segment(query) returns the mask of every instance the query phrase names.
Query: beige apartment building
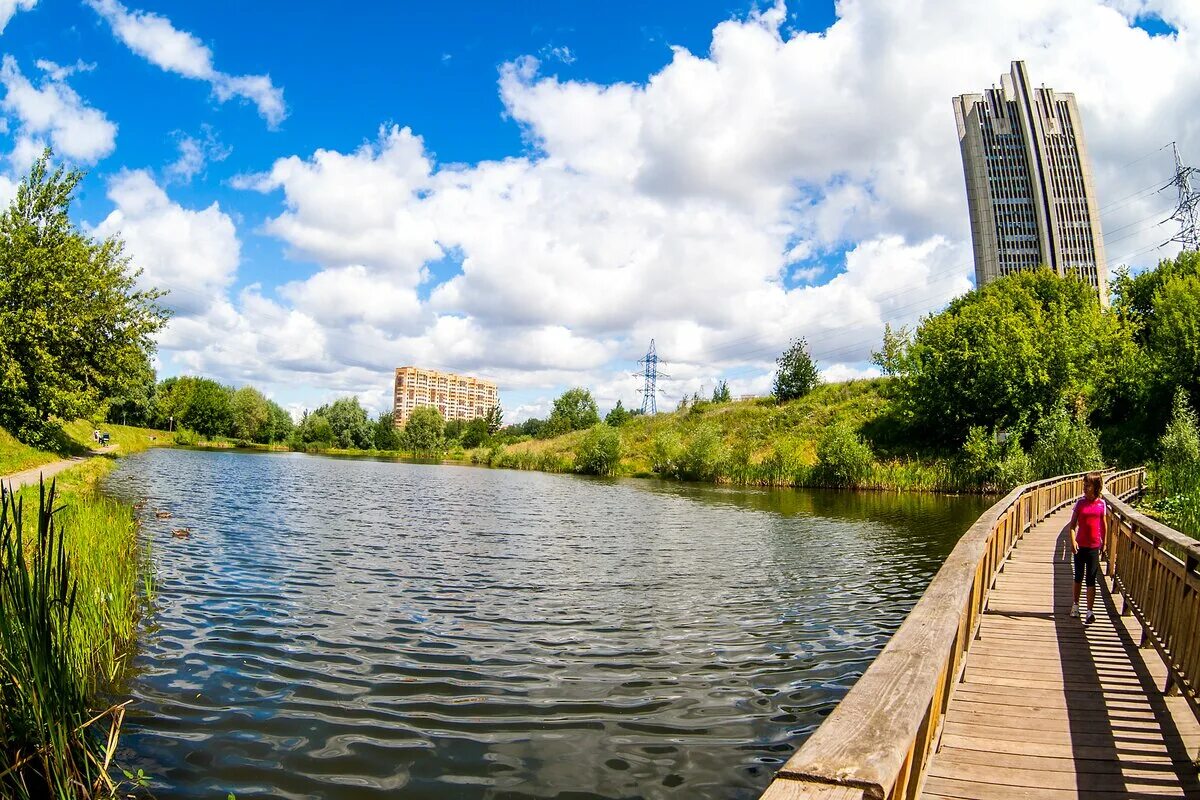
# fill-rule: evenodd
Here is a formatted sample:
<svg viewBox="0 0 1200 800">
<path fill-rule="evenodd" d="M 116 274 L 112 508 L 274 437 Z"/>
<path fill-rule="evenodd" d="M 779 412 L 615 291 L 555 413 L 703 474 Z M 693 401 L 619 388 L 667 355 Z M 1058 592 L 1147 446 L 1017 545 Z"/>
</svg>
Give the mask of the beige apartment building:
<svg viewBox="0 0 1200 800">
<path fill-rule="evenodd" d="M 1060 275 L 1079 274 L 1097 289 L 1102 303 L 1108 303 L 1107 266 L 1094 183 L 1075 95 L 1031 86 L 1024 62 L 1014 61 L 1009 74 L 1001 76 L 1001 88 L 992 88 L 981 94 L 964 94 L 953 99 L 966 183 L 977 286 L 982 286 L 1002 275 L 1046 264 Z"/>
<path fill-rule="evenodd" d="M 497 383 L 473 377 L 410 366 L 395 369 L 393 421 L 396 427 L 402 427 L 417 406 L 431 406 L 437 408 L 445 419 L 468 420 L 485 416 L 498 402 Z"/>
</svg>

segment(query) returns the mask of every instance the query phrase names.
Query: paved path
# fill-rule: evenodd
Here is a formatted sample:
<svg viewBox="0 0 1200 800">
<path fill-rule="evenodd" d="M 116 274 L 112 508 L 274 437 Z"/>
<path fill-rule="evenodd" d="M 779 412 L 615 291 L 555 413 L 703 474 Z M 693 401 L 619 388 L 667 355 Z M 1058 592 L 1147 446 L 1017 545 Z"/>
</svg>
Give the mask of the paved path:
<svg viewBox="0 0 1200 800">
<path fill-rule="evenodd" d="M 981 637 L 969 649 L 964 680 L 957 685 L 946 716 L 940 748 L 931 760 L 921 797 L 981 800 L 1092 798 L 1098 800 L 1125 798 L 1200 798 L 1200 784 L 1186 748 L 1196 749 L 1195 729 L 1168 713 L 1177 699 L 1163 697 L 1161 677 L 1151 674 L 1155 652 L 1137 650 L 1136 627 L 1120 616 L 1107 585 L 1098 588 L 1095 622 L 1089 627 L 1070 617 L 1071 565 L 1056 553 L 1058 532 L 1069 517 L 1069 509 L 1051 516 L 1023 539 L 998 578 L 981 623 Z"/>
<path fill-rule="evenodd" d="M 89 456 L 77 456 L 47 463 L 30 469 L 4 476 L 0 476 L 0 481 L 6 488 L 16 491 L 27 485 L 37 485 L 40 475 L 47 480 L 60 472 L 84 461 L 88 457 L 101 455 L 113 452 L 118 448 L 115 444 L 89 451 Z"/>
</svg>

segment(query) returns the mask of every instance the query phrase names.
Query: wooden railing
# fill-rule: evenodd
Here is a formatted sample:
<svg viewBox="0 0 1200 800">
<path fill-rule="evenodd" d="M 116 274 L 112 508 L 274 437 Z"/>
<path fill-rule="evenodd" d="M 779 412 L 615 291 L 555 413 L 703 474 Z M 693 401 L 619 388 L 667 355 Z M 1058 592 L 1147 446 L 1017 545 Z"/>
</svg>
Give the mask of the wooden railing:
<svg viewBox="0 0 1200 800">
<path fill-rule="evenodd" d="M 1133 614 L 1142 628 L 1141 647 L 1156 649 L 1167 668 L 1167 693 L 1184 695 L 1194 714 L 1200 717 L 1200 575 L 1200 542 L 1147 517 L 1116 498 L 1109 498 L 1108 539 L 1108 572 L 1122 597 L 1122 615 Z"/>
<path fill-rule="evenodd" d="M 1031 527 L 1082 495 L 1082 473 L 1027 484 L 1016 489 L 990 508 L 964 535 L 887 646 L 819 728 L 784 765 L 761 798 L 765 800 L 811 800 L 850 797 L 899 800 L 916 797 L 930 755 L 936 748 L 944 715 L 995 580 L 1014 546 Z M 1144 470 L 1136 469 L 1105 476 L 1110 494 L 1125 496 L 1138 491 L 1144 480 Z"/>
</svg>

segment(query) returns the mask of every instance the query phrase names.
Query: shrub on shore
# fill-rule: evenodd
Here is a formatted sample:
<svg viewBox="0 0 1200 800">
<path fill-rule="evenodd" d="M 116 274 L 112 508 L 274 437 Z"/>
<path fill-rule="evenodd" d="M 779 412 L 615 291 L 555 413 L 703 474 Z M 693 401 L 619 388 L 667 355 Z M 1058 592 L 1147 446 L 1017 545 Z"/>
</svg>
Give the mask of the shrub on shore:
<svg viewBox="0 0 1200 800">
<path fill-rule="evenodd" d="M 621 453 L 621 445 L 619 432 L 605 423 L 599 423 L 588 430 L 581 441 L 575 456 L 575 471 L 586 474 L 608 476 L 614 475 L 620 463 Z"/>
</svg>

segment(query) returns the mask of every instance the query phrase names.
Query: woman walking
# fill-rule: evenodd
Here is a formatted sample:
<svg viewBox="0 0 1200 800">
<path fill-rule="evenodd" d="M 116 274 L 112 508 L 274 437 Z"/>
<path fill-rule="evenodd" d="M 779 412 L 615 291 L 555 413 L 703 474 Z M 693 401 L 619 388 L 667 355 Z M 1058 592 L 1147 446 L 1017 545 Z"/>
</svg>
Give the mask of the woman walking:
<svg viewBox="0 0 1200 800">
<path fill-rule="evenodd" d="M 1096 582 L 1099 571 L 1100 551 L 1104 544 L 1107 532 L 1106 522 L 1107 508 L 1101 496 L 1103 491 L 1103 475 L 1099 472 L 1090 472 L 1084 478 L 1084 495 L 1075 505 L 1070 519 L 1060 534 L 1068 538 L 1074 557 L 1074 575 L 1072 617 L 1080 617 L 1079 602 L 1082 584 L 1086 581 L 1087 586 L 1085 624 L 1090 624 L 1096 619 L 1093 612 Z"/>
</svg>

